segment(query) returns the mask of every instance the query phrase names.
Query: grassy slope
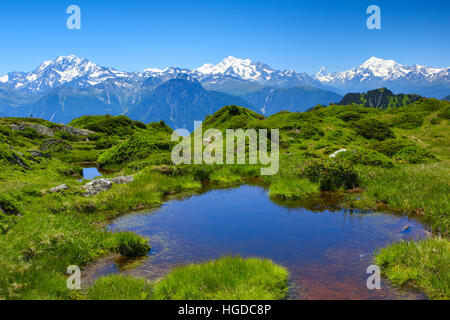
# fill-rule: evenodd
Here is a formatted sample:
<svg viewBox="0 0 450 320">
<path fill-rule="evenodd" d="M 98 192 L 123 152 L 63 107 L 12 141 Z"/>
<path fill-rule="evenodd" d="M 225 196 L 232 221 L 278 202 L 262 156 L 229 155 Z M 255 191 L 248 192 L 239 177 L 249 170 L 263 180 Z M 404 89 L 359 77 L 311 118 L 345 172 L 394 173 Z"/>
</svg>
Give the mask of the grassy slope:
<svg viewBox="0 0 450 320">
<path fill-rule="evenodd" d="M 259 175 L 259 165 L 170 166 L 169 151 L 165 147 L 140 153 L 138 157 L 122 157 L 135 147 L 130 142 L 130 136 L 137 136 L 154 146 L 154 141 L 169 141 L 171 130 L 161 123 L 150 124 L 146 127 L 139 124 L 132 124 L 132 130 L 128 132 L 126 120 L 113 121 L 96 117 L 95 123 L 106 121 L 116 134 L 99 129 L 99 134 L 88 141 L 78 141 L 72 137 L 64 137 L 72 150 L 50 150 L 51 158 L 30 158 L 29 150 L 37 150 L 46 138 L 12 131 L 7 128 L 12 119 L 0 119 L 0 132 L 2 171 L 0 175 L 0 191 L 17 199 L 22 216 L 7 219 L 10 231 L 0 236 L 0 296 L 7 298 L 71 298 L 71 294 L 65 287 L 65 268 L 70 264 L 84 265 L 115 250 L 113 237 L 101 228 L 106 219 L 125 212 L 160 205 L 166 196 L 175 192 L 195 192 L 200 189 L 202 181 L 208 180 L 221 184 L 234 184 Z M 376 150 L 387 155 L 382 157 L 376 153 L 351 158 L 359 173 L 363 191 L 360 195 L 345 194 L 347 206 L 366 208 L 388 208 L 395 211 L 421 215 L 433 228 L 447 234 L 449 225 L 447 195 L 449 190 L 448 167 L 449 156 L 448 103 L 431 99 L 417 102 L 406 107 L 381 111 L 376 109 L 348 106 L 318 107 L 305 114 L 282 112 L 266 119 L 250 111 L 235 107 L 228 107 L 205 119 L 204 128 L 280 128 L 280 173 L 276 176 L 262 177 L 274 198 L 291 199 L 319 196 L 319 185 L 302 177 L 300 168 L 306 160 L 327 158 L 330 153 L 342 148 L 353 150 Z M 137 173 L 134 183 L 114 186 L 111 190 L 90 198 L 84 198 L 77 189 L 80 167 L 75 163 L 96 160 L 99 156 L 114 153 L 113 162 L 106 165 L 113 175 Z M 385 142 L 363 137 L 356 129 L 363 119 L 376 119 L 386 123 L 395 136 Z M 434 155 L 435 159 L 426 155 L 418 158 L 423 164 L 408 164 L 409 158 L 396 159 L 396 153 L 405 145 L 417 146 Z M 44 191 L 62 183 L 68 183 L 72 188 L 63 194 L 51 194 Z M 29 168 L 25 169 L 7 159 L 11 152 L 22 155 Z M 381 159 L 391 161 L 394 167 L 380 167 L 367 164 L 376 163 Z M 84 121 L 76 120 L 72 125 L 86 128 Z"/>
</svg>

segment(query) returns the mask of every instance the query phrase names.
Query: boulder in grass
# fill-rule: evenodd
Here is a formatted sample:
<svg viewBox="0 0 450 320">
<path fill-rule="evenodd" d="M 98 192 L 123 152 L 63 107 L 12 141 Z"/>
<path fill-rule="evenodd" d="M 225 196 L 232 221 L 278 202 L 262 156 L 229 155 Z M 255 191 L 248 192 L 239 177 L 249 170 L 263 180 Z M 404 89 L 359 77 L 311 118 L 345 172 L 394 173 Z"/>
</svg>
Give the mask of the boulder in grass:
<svg viewBox="0 0 450 320">
<path fill-rule="evenodd" d="M 47 136 L 53 137 L 54 136 L 54 132 L 49 128 L 45 126 L 37 124 L 25 123 L 21 123 L 18 125 L 16 124 L 12 124 L 11 127 L 12 130 L 20 131 L 24 131 L 26 128 L 30 128 L 35 130 L 38 133 L 42 135 Z"/>
<path fill-rule="evenodd" d="M 97 179 L 90 182 L 84 185 L 85 192 L 84 195 L 87 196 L 92 196 L 104 191 L 110 190 L 112 182 L 108 179 L 103 178 L 101 179 Z"/>
<path fill-rule="evenodd" d="M 111 183 L 116 184 L 125 184 L 130 183 L 134 181 L 134 177 L 132 176 L 121 176 L 113 178 L 110 179 Z"/>
<path fill-rule="evenodd" d="M 90 135 L 91 134 L 95 134 L 95 132 L 89 130 L 76 128 L 65 125 L 63 125 L 60 129 L 60 131 L 65 132 L 71 134 L 75 136 L 84 136 L 86 137 Z"/>
<path fill-rule="evenodd" d="M 69 186 L 67 184 L 63 184 L 61 185 L 50 189 L 51 194 L 52 193 L 56 193 L 69 189 Z"/>
</svg>

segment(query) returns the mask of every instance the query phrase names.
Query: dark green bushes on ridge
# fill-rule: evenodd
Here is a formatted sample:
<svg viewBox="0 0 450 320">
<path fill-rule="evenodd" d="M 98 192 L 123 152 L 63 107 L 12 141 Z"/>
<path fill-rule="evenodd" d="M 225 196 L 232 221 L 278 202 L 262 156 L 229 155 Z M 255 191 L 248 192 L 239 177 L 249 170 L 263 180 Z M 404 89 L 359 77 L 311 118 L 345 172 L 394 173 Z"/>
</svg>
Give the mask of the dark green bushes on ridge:
<svg viewBox="0 0 450 320">
<path fill-rule="evenodd" d="M 395 138 L 393 131 L 389 127 L 388 125 L 381 121 L 376 119 L 364 119 L 355 123 L 356 130 L 358 134 L 368 139 L 373 139 L 381 141 L 385 140 L 389 138 Z"/>
<path fill-rule="evenodd" d="M 439 161 L 433 154 L 420 147 L 416 146 L 409 146 L 402 149 L 395 154 L 394 159 L 398 160 L 398 161 L 407 163 L 416 164 L 431 163 Z"/>
<path fill-rule="evenodd" d="M 68 125 L 77 128 L 90 130 L 99 133 L 104 133 L 108 135 L 115 135 L 122 136 L 129 135 L 133 134 L 136 130 L 141 129 L 147 129 L 147 126 L 141 122 L 132 120 L 127 117 L 122 115 L 118 116 L 112 116 L 108 115 L 104 116 L 83 116 L 79 118 L 72 120 Z"/>
<path fill-rule="evenodd" d="M 340 159 L 349 161 L 356 164 L 360 164 L 380 167 L 389 168 L 394 166 L 393 162 L 385 155 L 369 149 L 358 148 L 356 149 L 339 153 L 336 157 L 336 159 Z"/>
<path fill-rule="evenodd" d="M 130 137 L 130 139 L 112 148 L 101 154 L 98 160 L 100 165 L 113 164 L 118 164 L 133 160 L 144 158 L 148 156 L 153 153 L 164 151 L 169 152 L 171 144 L 160 139 L 154 138 L 147 136 L 139 136 L 135 135 L 135 136 Z"/>
</svg>

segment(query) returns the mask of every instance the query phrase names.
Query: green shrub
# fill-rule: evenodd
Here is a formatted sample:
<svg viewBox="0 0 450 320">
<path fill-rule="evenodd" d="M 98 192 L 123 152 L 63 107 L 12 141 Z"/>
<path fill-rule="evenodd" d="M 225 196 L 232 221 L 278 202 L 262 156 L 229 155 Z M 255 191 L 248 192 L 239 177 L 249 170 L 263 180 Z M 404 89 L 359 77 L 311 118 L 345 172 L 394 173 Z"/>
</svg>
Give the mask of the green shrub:
<svg viewBox="0 0 450 320">
<path fill-rule="evenodd" d="M 346 111 L 348 112 L 344 112 L 338 115 L 337 118 L 342 120 L 346 122 L 355 121 L 360 120 L 362 116 L 358 113 L 354 111 Z"/>
<path fill-rule="evenodd" d="M 389 140 L 379 141 L 375 142 L 370 145 L 369 148 L 372 149 L 389 157 L 393 157 L 397 152 L 406 147 L 415 145 L 414 144 L 414 143 L 410 141 L 401 140 L 397 139 L 387 139 Z"/>
<path fill-rule="evenodd" d="M 102 138 L 101 138 L 96 141 L 95 142 L 95 149 L 100 150 L 104 150 L 109 149 L 114 146 L 117 142 L 117 140 L 106 137 Z"/>
<path fill-rule="evenodd" d="M 153 153 L 157 152 L 166 151 L 170 151 L 170 144 L 159 139 L 146 136 L 132 136 L 130 139 L 106 151 L 100 155 L 98 161 L 101 166 L 108 164 L 120 164 L 129 161 L 140 159 L 147 157 Z"/>
<path fill-rule="evenodd" d="M 113 249 L 118 252 L 122 255 L 129 257 L 133 257 L 146 256 L 151 249 L 146 239 L 134 233 L 130 232 L 123 232 L 115 234 L 114 239 Z"/>
<path fill-rule="evenodd" d="M 410 146 L 402 149 L 394 155 L 394 159 L 400 162 L 410 163 L 412 164 L 416 164 L 431 163 L 439 161 L 433 154 L 422 148 L 418 146 Z"/>
<path fill-rule="evenodd" d="M 15 199 L 8 195 L 1 192 L 0 197 L 0 208 L 5 214 L 10 215 L 18 215 L 20 212 L 18 208 L 18 203 Z"/>
<path fill-rule="evenodd" d="M 72 120 L 69 124 L 69 126 L 90 130 L 99 133 L 104 133 L 108 135 L 114 135 L 121 136 L 130 135 L 137 131 L 142 129 L 145 130 L 146 126 L 142 122 L 134 121 L 123 115 L 115 116 L 105 115 L 100 116 L 83 116 L 79 118 Z"/>
<path fill-rule="evenodd" d="M 89 287 L 87 295 L 89 300 L 148 300 L 150 297 L 152 285 L 145 279 L 141 278 L 135 278 L 131 276 L 119 275 L 111 275 L 97 279 L 93 285 Z"/>
<path fill-rule="evenodd" d="M 328 160 L 313 160 L 306 163 L 301 169 L 301 175 L 307 178 L 312 182 L 319 183 L 321 191 L 333 191 L 343 187 L 349 189 L 354 188 L 359 186 L 359 177 L 357 172 L 349 162 L 341 161 L 335 161 L 327 159 Z"/>
<path fill-rule="evenodd" d="M 422 126 L 426 113 L 420 112 L 422 113 L 414 112 L 416 113 L 409 112 L 411 113 L 405 113 L 398 116 L 394 118 L 391 122 L 392 125 L 399 128 L 404 129 L 413 129 Z"/>
<path fill-rule="evenodd" d="M 391 160 L 385 155 L 373 150 L 361 148 L 357 149 L 339 153 L 336 157 L 336 159 L 340 159 L 349 161 L 355 164 L 360 164 L 380 167 L 389 168 L 394 166 Z"/>
<path fill-rule="evenodd" d="M 385 140 L 389 138 L 395 138 L 393 131 L 389 127 L 388 125 L 381 121 L 374 119 L 364 119 L 355 123 L 356 130 L 358 134 L 368 139 L 373 139 L 381 141 Z"/>
<path fill-rule="evenodd" d="M 212 171 L 210 167 L 208 166 L 195 166 L 195 165 L 191 167 L 191 171 L 193 175 L 194 180 L 196 181 L 205 182 L 210 180 L 211 171 Z"/>
<path fill-rule="evenodd" d="M 442 118 L 443 119 L 448 119 L 446 120 L 450 119 L 450 106 L 448 106 L 444 108 L 438 113 L 438 117 Z"/>
</svg>

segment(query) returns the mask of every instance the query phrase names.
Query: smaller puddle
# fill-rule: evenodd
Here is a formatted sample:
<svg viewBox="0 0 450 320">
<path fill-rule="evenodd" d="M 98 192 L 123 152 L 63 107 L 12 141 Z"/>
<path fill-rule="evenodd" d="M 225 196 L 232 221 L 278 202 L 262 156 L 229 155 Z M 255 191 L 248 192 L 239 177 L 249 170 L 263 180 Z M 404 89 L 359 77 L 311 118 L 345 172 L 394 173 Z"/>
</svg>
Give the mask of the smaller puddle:
<svg viewBox="0 0 450 320">
<path fill-rule="evenodd" d="M 94 167 L 89 167 L 87 168 L 83 168 L 83 174 L 82 172 L 83 178 L 83 179 L 88 180 L 92 180 L 98 177 L 102 176 L 102 175 L 98 170 L 98 168 Z"/>
</svg>

